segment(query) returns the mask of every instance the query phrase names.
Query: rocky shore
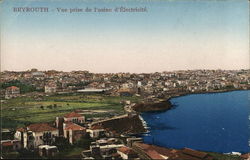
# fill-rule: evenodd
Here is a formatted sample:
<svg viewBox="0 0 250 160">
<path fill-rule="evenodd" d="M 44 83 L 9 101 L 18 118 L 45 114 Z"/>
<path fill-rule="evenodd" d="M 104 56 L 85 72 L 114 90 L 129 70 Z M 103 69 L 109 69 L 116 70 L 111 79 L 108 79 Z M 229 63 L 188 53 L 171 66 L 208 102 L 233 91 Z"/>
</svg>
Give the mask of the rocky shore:
<svg viewBox="0 0 250 160">
<path fill-rule="evenodd" d="M 147 102 L 149 103 L 142 102 L 138 103 L 133 106 L 133 110 L 137 112 L 146 112 L 159 111 L 168 110 L 172 108 L 172 105 L 170 101 L 168 100 L 164 100 L 166 101 L 150 102 L 152 103 Z"/>
<path fill-rule="evenodd" d="M 240 91 L 244 89 L 232 89 L 228 90 L 218 90 L 202 92 L 181 92 L 169 95 L 167 95 L 165 99 L 168 99 L 164 101 L 158 101 L 149 103 L 141 102 L 133 106 L 134 111 L 135 111 L 139 113 L 144 112 L 148 112 L 161 111 L 170 110 L 174 105 L 169 101 L 173 98 L 179 97 L 181 96 L 185 96 L 193 94 L 207 94 L 220 93 L 236 91 Z M 245 159 L 249 158 L 249 153 L 247 153 L 240 155 L 235 155 L 232 153 L 227 155 L 225 154 L 218 153 L 214 153 L 210 155 L 212 155 L 215 157 L 224 158 L 228 158 L 228 159 L 232 158 L 239 159 Z"/>
<path fill-rule="evenodd" d="M 147 130 L 145 126 L 140 118 L 140 113 L 145 112 L 161 111 L 168 110 L 172 108 L 172 105 L 170 101 L 169 100 L 165 100 L 165 101 L 150 102 L 144 103 L 146 102 L 140 102 L 132 106 L 132 111 L 134 111 L 137 113 L 132 112 L 128 112 L 127 115 L 119 116 L 121 117 L 114 118 L 107 120 L 105 120 L 96 124 L 102 126 L 102 127 L 119 134 L 139 134 L 147 132 Z"/>
<path fill-rule="evenodd" d="M 220 91 L 215 92 L 211 92 L 193 93 L 195 92 L 190 93 L 184 92 L 176 94 L 172 94 L 171 97 L 166 97 L 167 100 L 159 100 L 152 102 L 140 102 L 131 106 L 132 111 L 136 111 L 136 114 L 132 112 L 130 114 L 128 111 L 128 115 L 120 118 L 111 119 L 103 122 L 100 124 L 105 128 L 107 128 L 120 134 L 128 133 L 131 134 L 139 134 L 143 133 L 147 131 L 147 129 L 143 123 L 139 116 L 141 112 L 154 112 L 170 110 L 174 105 L 170 102 L 170 99 L 176 97 L 183 96 L 191 94 L 200 94 L 213 93 L 226 92 L 230 91 L 228 90 L 224 91 L 220 90 Z M 230 90 L 231 91 L 233 91 L 234 90 Z"/>
<path fill-rule="evenodd" d="M 219 90 L 207 91 L 201 92 L 203 91 L 197 92 L 185 92 L 173 93 L 169 95 L 166 95 L 165 98 L 167 100 L 159 100 L 152 102 L 141 102 L 136 104 L 132 107 L 134 111 L 139 112 L 147 112 L 162 111 L 171 109 L 173 106 L 170 101 L 172 98 L 189 95 L 194 94 L 206 94 L 219 93 L 235 91 L 241 90 L 243 89 L 229 89 L 225 90 Z"/>
</svg>

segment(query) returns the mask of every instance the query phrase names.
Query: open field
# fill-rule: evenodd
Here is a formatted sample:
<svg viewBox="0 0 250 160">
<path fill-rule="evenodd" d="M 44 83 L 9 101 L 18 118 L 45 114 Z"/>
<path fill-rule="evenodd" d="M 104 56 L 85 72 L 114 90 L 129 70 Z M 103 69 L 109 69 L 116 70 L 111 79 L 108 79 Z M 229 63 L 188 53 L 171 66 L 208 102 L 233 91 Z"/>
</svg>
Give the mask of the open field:
<svg viewBox="0 0 250 160">
<path fill-rule="evenodd" d="M 23 126 L 31 123 L 44 122 L 50 122 L 54 121 L 56 116 L 61 116 L 69 112 L 76 110 L 88 110 L 85 115 L 87 117 L 96 117 L 111 116 L 124 113 L 123 106 L 120 102 L 124 100 L 131 100 L 132 102 L 136 102 L 140 99 L 137 97 L 117 97 L 98 94 L 85 95 L 81 94 L 69 94 L 65 95 L 60 95 L 46 96 L 37 98 L 27 97 L 21 97 L 8 100 L 1 103 L 2 119 L 2 128 L 14 128 Z M 91 113 L 92 109 L 96 112 Z"/>
</svg>

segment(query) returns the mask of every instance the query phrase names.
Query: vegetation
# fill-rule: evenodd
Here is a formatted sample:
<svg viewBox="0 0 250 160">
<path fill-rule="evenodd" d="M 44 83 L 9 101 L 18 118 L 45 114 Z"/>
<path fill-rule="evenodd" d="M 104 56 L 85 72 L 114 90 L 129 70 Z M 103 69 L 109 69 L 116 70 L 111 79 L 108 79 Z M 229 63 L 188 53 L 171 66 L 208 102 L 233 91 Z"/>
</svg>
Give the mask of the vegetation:
<svg viewBox="0 0 250 160">
<path fill-rule="evenodd" d="M 22 150 L 17 153 L 19 153 L 17 158 L 15 159 L 41 159 L 43 158 L 39 156 L 37 152 L 33 152 L 26 149 L 22 149 Z"/>
<path fill-rule="evenodd" d="M 85 148 L 74 146 L 69 147 L 71 148 L 67 148 L 62 151 L 58 151 L 60 152 L 52 158 L 54 159 L 81 159 L 81 153 L 84 149 Z"/>
<path fill-rule="evenodd" d="M 8 82 L 2 83 L 0 85 L 0 89 L 6 89 L 6 88 L 11 86 L 15 86 L 20 88 L 20 92 L 22 93 L 26 93 L 36 91 L 36 88 L 35 87 L 31 85 L 25 84 L 17 80 L 13 80 Z"/>
<path fill-rule="evenodd" d="M 91 146 L 91 142 L 94 142 L 92 141 L 94 140 L 89 137 L 82 137 L 76 144 L 76 146 L 81 147 L 87 150 L 88 149 L 89 149 L 90 144 Z"/>
<path fill-rule="evenodd" d="M 19 158 L 20 155 L 19 152 L 2 152 L 1 156 L 5 159 L 15 159 Z"/>
<path fill-rule="evenodd" d="M 2 117 L 2 128 L 12 128 L 21 127 L 27 125 L 31 123 L 45 122 L 49 122 L 54 121 L 56 116 L 61 116 L 69 112 L 76 110 L 84 110 L 97 111 L 94 113 L 88 112 L 86 111 L 85 115 L 87 118 L 95 116 L 95 117 L 112 116 L 124 113 L 123 106 L 120 102 L 124 100 L 130 100 L 134 102 L 139 101 L 138 97 L 120 97 L 110 96 L 99 94 L 86 95 L 80 94 L 69 94 L 65 95 L 57 95 L 51 96 L 45 97 L 47 96 L 37 98 L 29 97 L 19 97 L 4 101 L 1 106 L 2 110 L 1 119 Z"/>
</svg>

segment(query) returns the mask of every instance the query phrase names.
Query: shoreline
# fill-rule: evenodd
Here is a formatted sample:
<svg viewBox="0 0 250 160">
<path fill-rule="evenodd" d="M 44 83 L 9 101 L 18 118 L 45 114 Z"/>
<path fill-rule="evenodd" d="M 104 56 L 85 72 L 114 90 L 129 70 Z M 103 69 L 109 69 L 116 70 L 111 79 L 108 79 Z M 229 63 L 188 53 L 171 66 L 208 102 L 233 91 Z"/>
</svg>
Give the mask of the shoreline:
<svg viewBox="0 0 250 160">
<path fill-rule="evenodd" d="M 174 105 L 169 101 L 173 98 L 176 98 L 184 96 L 186 96 L 194 94 L 209 94 L 220 93 L 224 93 L 238 91 L 250 91 L 250 89 L 235 89 L 233 90 L 222 90 L 207 92 L 197 92 L 185 93 L 178 95 L 171 96 L 171 97 L 166 100 L 171 103 L 171 107 L 170 109 L 166 109 L 157 111 L 151 110 L 153 111 L 145 111 L 148 112 L 159 112 L 166 111 L 172 109 Z M 150 127 L 147 126 L 147 122 L 145 121 L 141 115 L 141 113 L 144 113 L 142 112 L 141 112 L 137 115 L 139 116 L 143 126 L 145 128 L 146 132 L 140 133 L 140 137 L 144 136 L 143 135 L 143 134 L 147 134 L 150 133 Z M 247 153 L 249 152 L 238 152 L 242 155 Z M 230 152 L 232 153 L 226 153 L 228 154 L 233 155 L 233 152 L 235 151 Z M 215 152 L 213 153 L 225 154 L 227 154 L 225 153 L 223 153 Z M 207 152 L 209 151 L 205 151 L 203 152 Z"/>
<path fill-rule="evenodd" d="M 171 100 L 172 98 L 176 98 L 180 97 L 185 96 L 196 94 L 212 94 L 216 93 L 214 94 L 219 93 L 223 93 L 237 91 L 246 91 L 250 90 L 250 88 L 246 89 L 239 89 L 225 90 L 211 91 L 207 91 L 201 92 L 203 91 L 199 92 L 194 92 L 182 93 L 178 95 L 173 95 L 168 98 L 167 99 L 167 100 Z"/>
<path fill-rule="evenodd" d="M 160 112 L 169 110 L 173 108 L 174 106 L 175 105 L 171 103 L 171 99 L 180 97 L 187 96 L 195 94 L 210 94 L 223 93 L 237 91 L 246 91 L 250 90 L 250 88 L 246 89 L 238 89 L 226 90 L 210 91 L 202 92 L 204 91 L 196 92 L 184 92 L 176 94 L 169 95 L 165 95 L 165 98 L 158 99 L 158 101 L 150 102 L 140 102 L 135 104 L 133 108 L 133 111 L 138 112 L 136 113 L 151 112 Z"/>
<path fill-rule="evenodd" d="M 147 122 L 145 121 L 141 115 L 142 113 L 155 112 L 162 112 L 170 110 L 174 107 L 174 103 L 173 105 L 170 100 L 173 98 L 184 97 L 182 96 L 187 96 L 195 94 L 209 94 L 224 93 L 238 91 L 246 91 L 250 90 L 250 89 L 236 89 L 232 90 L 222 90 L 207 92 L 195 92 L 187 93 L 183 93 L 179 95 L 175 95 L 171 96 L 164 101 L 163 102 L 167 101 L 170 102 L 170 108 L 167 108 L 159 110 L 143 111 L 140 112 L 136 111 L 135 111 L 138 115 L 141 121 L 142 125 L 146 131 L 147 132 L 139 133 L 142 134 L 148 133 L 150 132 L 149 129 L 150 127 L 147 126 Z"/>
</svg>

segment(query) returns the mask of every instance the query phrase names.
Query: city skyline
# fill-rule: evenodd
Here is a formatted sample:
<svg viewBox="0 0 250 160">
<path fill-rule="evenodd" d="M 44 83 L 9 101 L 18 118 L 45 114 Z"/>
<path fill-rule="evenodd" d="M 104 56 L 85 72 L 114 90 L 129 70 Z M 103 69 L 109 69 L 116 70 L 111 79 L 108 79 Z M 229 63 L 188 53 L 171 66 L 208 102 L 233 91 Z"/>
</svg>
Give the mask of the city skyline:
<svg viewBox="0 0 250 160">
<path fill-rule="evenodd" d="M 23 70 L 3 70 L 0 72 L 14 72 L 18 73 L 27 72 L 49 72 L 53 71 L 66 73 L 75 72 L 86 72 L 94 74 L 147 74 L 164 73 L 175 73 L 179 72 L 194 71 L 249 71 L 250 69 L 193 69 L 171 70 L 167 70 L 151 72 L 94 72 L 90 70 L 78 69 L 80 70 L 71 70 L 67 71 L 61 70 L 52 69 L 40 70 L 36 68 L 29 68 L 31 69 Z"/>
<path fill-rule="evenodd" d="M 175 1 L 103 1 L 72 1 L 72 3 L 65 1 L 21 1 L 2 1 L 2 9 L 1 38 L 1 71 L 8 70 L 22 71 L 34 68 L 41 70 L 48 70 L 52 69 L 61 71 L 86 70 L 96 73 L 115 73 L 119 72 L 142 73 L 147 73 L 180 70 L 207 69 L 220 69 L 225 70 L 249 69 L 249 6 L 247 0 L 207 1 L 191 1 L 187 2 L 179 0 Z M 120 13 L 62 13 L 56 12 L 57 8 L 93 8 L 97 7 L 102 8 L 114 8 L 119 6 L 130 7 L 146 7 L 148 12 Z M 48 7 L 51 11 L 47 13 L 21 13 L 13 12 L 13 7 L 39 7 L 37 6 Z"/>
</svg>

